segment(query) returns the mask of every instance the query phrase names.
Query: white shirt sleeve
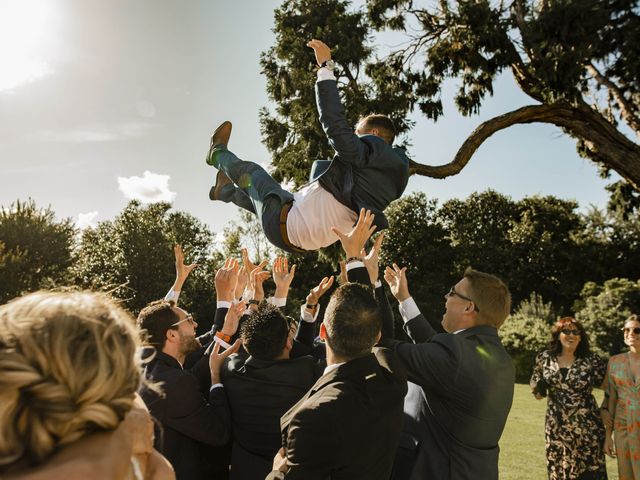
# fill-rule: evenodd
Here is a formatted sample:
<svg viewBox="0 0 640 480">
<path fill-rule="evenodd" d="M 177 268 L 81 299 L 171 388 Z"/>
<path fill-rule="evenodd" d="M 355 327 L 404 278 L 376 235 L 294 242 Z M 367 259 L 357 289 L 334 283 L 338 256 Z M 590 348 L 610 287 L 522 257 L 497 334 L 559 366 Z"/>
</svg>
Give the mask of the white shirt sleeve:
<svg viewBox="0 0 640 480">
<path fill-rule="evenodd" d="M 230 308 L 232 304 L 231 302 L 227 301 L 217 301 L 217 303 L 216 307 L 219 308 Z"/>
<path fill-rule="evenodd" d="M 420 311 L 415 301 L 411 296 L 405 300 L 399 303 L 399 311 L 403 319 L 404 324 L 405 323 L 419 315 Z"/>
<path fill-rule="evenodd" d="M 163 299 L 166 301 L 172 301 L 177 305 L 180 293 L 180 291 L 176 291 L 172 289 L 170 289 Z"/>
<path fill-rule="evenodd" d="M 336 80 L 336 78 L 333 72 L 334 71 L 324 67 L 318 69 L 317 74 L 317 80 L 318 82 L 326 80 Z"/>
<path fill-rule="evenodd" d="M 365 267 L 364 263 L 361 261 L 352 261 L 346 264 L 346 270 L 349 271 L 356 268 Z"/>
<path fill-rule="evenodd" d="M 305 307 L 306 304 L 302 304 L 304 305 L 301 305 L 301 312 L 300 314 L 303 321 L 310 323 L 314 323 L 316 320 L 318 316 L 320 308 L 320 306 L 319 306 L 315 309 L 315 313 L 312 315 L 308 313 L 306 308 Z"/>
<path fill-rule="evenodd" d="M 213 384 L 210 388 L 210 392 L 212 391 L 216 388 L 222 388 L 223 386 L 223 384 L 221 383 L 215 383 L 217 384 Z"/>
<path fill-rule="evenodd" d="M 286 297 L 282 298 L 278 297 L 272 297 L 274 296 L 267 298 L 267 302 L 277 307 L 281 308 L 286 306 L 286 301 L 287 301 Z"/>
</svg>

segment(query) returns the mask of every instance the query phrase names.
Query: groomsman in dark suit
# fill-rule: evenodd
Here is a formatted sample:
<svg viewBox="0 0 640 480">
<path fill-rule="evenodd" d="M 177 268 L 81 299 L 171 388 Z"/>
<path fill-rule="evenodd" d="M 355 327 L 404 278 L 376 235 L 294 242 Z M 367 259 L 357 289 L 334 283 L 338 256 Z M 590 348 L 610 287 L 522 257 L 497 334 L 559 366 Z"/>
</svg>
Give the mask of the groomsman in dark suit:
<svg viewBox="0 0 640 480">
<path fill-rule="evenodd" d="M 406 388 L 406 379 L 403 369 L 392 352 L 383 348 L 372 348 L 380 338 L 381 320 L 377 304 L 370 289 L 359 284 L 349 283 L 338 288 L 331 298 L 319 333 L 326 343 L 327 369 L 307 394 L 281 418 L 283 447 L 274 460 L 273 470 L 266 479 L 284 479 L 387 480 L 390 475 L 402 423 L 402 406 Z"/>
<path fill-rule="evenodd" d="M 407 369 L 411 387 L 405 401 L 405 412 L 408 416 L 403 431 L 403 438 L 394 467 L 394 480 L 443 479 L 498 480 L 498 469 L 499 442 L 512 404 L 515 378 L 514 364 L 502 345 L 497 332 L 509 313 L 511 300 L 507 286 L 495 276 L 471 269 L 466 270 L 462 279 L 445 294 L 446 309 L 442 322 L 445 332 L 437 334 L 419 310 L 409 293 L 404 269 L 387 267 L 385 277 L 395 297 L 399 300 L 406 331 L 414 342 L 387 341 L 383 343 L 393 349 Z"/>
</svg>

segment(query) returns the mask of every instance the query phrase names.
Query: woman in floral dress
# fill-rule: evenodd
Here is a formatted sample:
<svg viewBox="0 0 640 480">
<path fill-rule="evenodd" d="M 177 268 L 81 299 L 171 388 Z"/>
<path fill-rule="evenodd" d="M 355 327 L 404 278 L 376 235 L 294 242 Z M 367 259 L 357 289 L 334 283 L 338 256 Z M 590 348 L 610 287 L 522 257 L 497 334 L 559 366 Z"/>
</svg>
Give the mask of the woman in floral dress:
<svg viewBox="0 0 640 480">
<path fill-rule="evenodd" d="M 619 480 L 636 480 L 640 478 L 640 322 L 637 315 L 632 315 L 626 320 L 623 328 L 624 342 L 630 348 L 629 352 L 616 355 L 610 358 L 608 366 L 608 387 L 609 401 L 608 408 L 613 420 L 613 429 L 608 426 L 605 444 L 605 453 L 611 456 L 617 456 Z M 614 438 L 612 441 L 612 430 Z"/>
<path fill-rule="evenodd" d="M 548 476 L 550 480 L 598 480 L 607 478 L 603 447 L 605 431 L 595 399 L 592 393 L 593 387 L 601 387 L 606 373 L 606 361 L 590 351 L 588 337 L 581 323 L 572 317 L 566 317 L 559 320 L 552 328 L 551 339 L 548 349 L 538 354 L 530 384 L 537 399 L 542 399 L 544 394 L 548 395 L 545 432 Z"/>
</svg>

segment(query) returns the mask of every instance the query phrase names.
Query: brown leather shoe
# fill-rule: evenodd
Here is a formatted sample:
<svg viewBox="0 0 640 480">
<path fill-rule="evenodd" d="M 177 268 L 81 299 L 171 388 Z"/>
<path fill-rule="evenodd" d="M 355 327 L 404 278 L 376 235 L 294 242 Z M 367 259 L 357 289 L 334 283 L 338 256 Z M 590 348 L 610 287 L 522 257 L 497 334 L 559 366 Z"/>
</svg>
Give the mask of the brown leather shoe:
<svg viewBox="0 0 640 480">
<path fill-rule="evenodd" d="M 209 196 L 210 200 L 221 200 L 220 196 L 222 188 L 231 183 L 233 183 L 231 179 L 220 169 L 217 174 L 216 181 L 215 185 L 210 189 Z"/>
<path fill-rule="evenodd" d="M 212 155 L 214 147 L 221 145 L 226 146 L 228 144 L 232 128 L 231 122 L 225 121 L 215 130 L 211 138 L 210 148 L 209 153 L 206 160 L 207 164 L 212 165 L 216 167 L 218 166 L 214 160 Z"/>
</svg>

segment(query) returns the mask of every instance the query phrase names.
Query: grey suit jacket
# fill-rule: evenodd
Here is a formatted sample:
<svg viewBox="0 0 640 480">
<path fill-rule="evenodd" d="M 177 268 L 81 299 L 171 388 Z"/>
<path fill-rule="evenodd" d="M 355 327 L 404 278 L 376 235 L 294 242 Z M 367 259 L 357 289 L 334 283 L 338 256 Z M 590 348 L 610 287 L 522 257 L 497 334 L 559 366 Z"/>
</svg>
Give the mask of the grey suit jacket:
<svg viewBox="0 0 640 480">
<path fill-rule="evenodd" d="M 414 383 L 405 401 L 405 413 L 410 416 L 404 427 L 400 447 L 416 449 L 412 467 L 400 466 L 399 471 L 410 472 L 393 478 L 416 479 L 432 478 L 439 479 L 498 480 L 499 443 L 513 399 L 515 372 L 512 361 L 502 345 L 496 329 L 486 325 L 473 327 L 456 334 L 444 333 L 436 334 L 425 318 L 420 315 L 406 323 L 406 330 L 416 343 L 389 341 L 382 342 L 393 349 L 407 368 L 409 380 Z"/>
<path fill-rule="evenodd" d="M 377 136 L 371 135 L 357 136 L 347 121 L 339 96 L 335 79 L 316 82 L 316 99 L 321 124 L 336 154 L 328 168 L 319 178 L 320 185 L 332 194 L 338 201 L 357 212 L 362 208 L 370 210 L 375 214 L 375 221 L 378 231 L 388 227 L 388 222 L 382 211 L 391 203 L 401 196 L 408 182 L 409 170 L 409 160 L 403 149 L 393 147 Z"/>
</svg>

